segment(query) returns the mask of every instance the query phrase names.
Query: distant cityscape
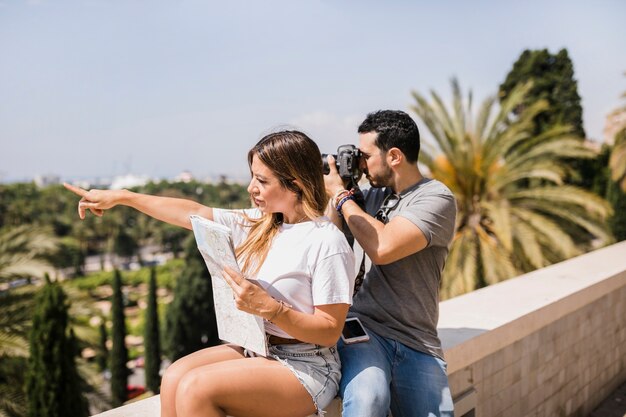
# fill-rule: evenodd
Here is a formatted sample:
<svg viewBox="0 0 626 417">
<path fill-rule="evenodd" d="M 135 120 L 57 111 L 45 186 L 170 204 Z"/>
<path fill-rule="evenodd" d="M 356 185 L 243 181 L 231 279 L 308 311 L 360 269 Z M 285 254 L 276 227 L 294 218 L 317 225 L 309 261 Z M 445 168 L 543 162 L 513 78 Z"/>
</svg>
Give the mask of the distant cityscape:
<svg viewBox="0 0 626 417">
<path fill-rule="evenodd" d="M 234 177 L 223 175 L 196 177 L 189 171 L 185 170 L 174 176 L 169 178 L 165 177 L 151 177 L 147 175 L 127 174 L 108 177 L 95 177 L 87 179 L 79 179 L 63 178 L 59 175 L 55 174 L 36 175 L 30 179 L 25 179 L 6 181 L 0 176 L 0 183 L 8 183 L 33 182 L 39 187 L 44 187 L 61 184 L 63 182 L 68 182 L 83 188 L 122 189 L 127 188 L 140 187 L 152 182 L 158 182 L 163 181 L 188 183 L 194 181 L 207 184 L 226 183 L 239 184 L 248 182 L 250 178 L 244 177 Z"/>
</svg>

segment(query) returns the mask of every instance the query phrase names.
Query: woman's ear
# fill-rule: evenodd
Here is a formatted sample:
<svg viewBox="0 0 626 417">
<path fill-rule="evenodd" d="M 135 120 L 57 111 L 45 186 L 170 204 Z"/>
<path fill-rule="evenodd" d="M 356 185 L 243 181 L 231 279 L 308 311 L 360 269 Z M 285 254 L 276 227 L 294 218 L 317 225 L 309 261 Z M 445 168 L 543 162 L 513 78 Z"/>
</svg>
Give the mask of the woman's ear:
<svg viewBox="0 0 626 417">
<path fill-rule="evenodd" d="M 292 182 L 297 191 L 295 191 L 299 201 L 300 200 L 301 200 L 303 196 L 303 191 L 302 193 L 303 186 L 301 182 L 298 179 L 294 179 Z"/>
</svg>

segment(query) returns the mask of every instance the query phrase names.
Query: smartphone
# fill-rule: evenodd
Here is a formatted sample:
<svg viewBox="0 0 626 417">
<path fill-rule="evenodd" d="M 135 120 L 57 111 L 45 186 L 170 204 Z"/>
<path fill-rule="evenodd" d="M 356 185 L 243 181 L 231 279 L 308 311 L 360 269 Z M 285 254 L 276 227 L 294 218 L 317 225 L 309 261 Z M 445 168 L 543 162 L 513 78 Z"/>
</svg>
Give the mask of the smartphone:
<svg viewBox="0 0 626 417">
<path fill-rule="evenodd" d="M 342 340 L 347 344 L 350 344 L 368 341 L 369 340 L 369 336 L 360 321 L 357 317 L 351 317 L 346 319 L 341 336 Z"/>
</svg>

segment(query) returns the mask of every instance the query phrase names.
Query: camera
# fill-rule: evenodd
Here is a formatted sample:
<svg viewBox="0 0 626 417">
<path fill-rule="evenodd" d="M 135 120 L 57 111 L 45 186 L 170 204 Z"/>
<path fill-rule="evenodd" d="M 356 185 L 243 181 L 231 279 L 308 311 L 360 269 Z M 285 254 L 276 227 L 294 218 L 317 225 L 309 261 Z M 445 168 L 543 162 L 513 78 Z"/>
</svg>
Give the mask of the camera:
<svg viewBox="0 0 626 417">
<path fill-rule="evenodd" d="M 348 144 L 346 145 L 342 145 L 337 148 L 337 155 L 332 155 L 335 159 L 335 164 L 340 177 L 345 180 L 348 180 L 355 185 L 362 175 L 359 167 L 360 163 L 361 152 L 354 145 Z M 328 154 L 322 154 L 323 170 L 323 174 L 328 174 L 330 170 L 328 163 Z"/>
</svg>

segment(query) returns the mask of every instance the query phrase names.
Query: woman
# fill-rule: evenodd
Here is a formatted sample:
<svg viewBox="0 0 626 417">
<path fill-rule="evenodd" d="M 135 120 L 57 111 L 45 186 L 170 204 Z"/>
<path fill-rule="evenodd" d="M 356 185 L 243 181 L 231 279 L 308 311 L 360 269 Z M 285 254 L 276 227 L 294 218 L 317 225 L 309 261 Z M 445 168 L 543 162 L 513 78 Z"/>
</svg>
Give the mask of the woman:
<svg viewBox="0 0 626 417">
<path fill-rule="evenodd" d="M 101 217 L 104 211 L 117 205 L 129 206 L 160 220 L 191 229 L 190 215 L 198 215 L 230 227 L 243 276 L 230 269 L 225 269 L 225 279 L 232 286 L 237 308 L 264 318 L 270 355 L 266 358 L 250 355 L 239 346 L 223 345 L 198 351 L 178 360 L 167 369 L 161 385 L 161 417 L 264 416 L 305 416 L 323 410 L 336 395 L 340 377 L 340 365 L 335 347 L 351 301 L 354 273 L 353 254 L 343 235 L 323 214 L 328 200 L 324 188 L 321 157 L 318 147 L 310 138 L 298 131 L 284 131 L 265 136 L 247 154 L 252 177 L 247 189 L 256 208 L 245 210 L 226 210 L 207 207 L 189 200 L 152 196 L 123 191 L 84 190 L 65 184 L 67 188 L 82 197 L 78 205 L 79 217 L 84 220 L 86 209 Z M 260 285 L 253 284 L 245 278 L 255 278 Z"/>
</svg>

